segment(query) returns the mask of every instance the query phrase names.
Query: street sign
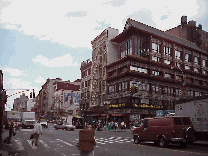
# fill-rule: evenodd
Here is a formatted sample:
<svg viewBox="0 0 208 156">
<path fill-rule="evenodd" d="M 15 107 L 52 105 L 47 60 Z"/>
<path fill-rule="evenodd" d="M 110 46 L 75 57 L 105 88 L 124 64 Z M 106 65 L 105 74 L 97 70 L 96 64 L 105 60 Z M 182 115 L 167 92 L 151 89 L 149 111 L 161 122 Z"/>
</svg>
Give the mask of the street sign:
<svg viewBox="0 0 208 156">
<path fill-rule="evenodd" d="M 162 117 L 163 115 L 163 110 L 157 110 L 156 113 L 156 117 Z"/>
</svg>

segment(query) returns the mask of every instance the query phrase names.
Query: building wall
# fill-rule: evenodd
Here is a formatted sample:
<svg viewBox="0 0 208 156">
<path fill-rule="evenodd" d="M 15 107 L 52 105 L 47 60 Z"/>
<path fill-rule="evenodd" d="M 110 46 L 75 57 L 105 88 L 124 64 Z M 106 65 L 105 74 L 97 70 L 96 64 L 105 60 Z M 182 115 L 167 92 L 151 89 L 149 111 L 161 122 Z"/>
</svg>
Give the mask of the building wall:
<svg viewBox="0 0 208 156">
<path fill-rule="evenodd" d="M 118 35 L 118 30 L 111 28 L 107 28 L 91 42 L 92 46 L 92 105 L 102 105 L 107 101 L 106 90 L 106 80 L 105 82 L 106 76 L 106 67 L 105 67 L 108 63 L 108 61 L 112 61 L 117 59 L 117 55 L 111 51 L 115 50 L 114 49 L 114 45 L 109 45 L 109 43 L 110 39 L 111 39 Z M 110 58 L 109 56 L 110 54 Z"/>
</svg>

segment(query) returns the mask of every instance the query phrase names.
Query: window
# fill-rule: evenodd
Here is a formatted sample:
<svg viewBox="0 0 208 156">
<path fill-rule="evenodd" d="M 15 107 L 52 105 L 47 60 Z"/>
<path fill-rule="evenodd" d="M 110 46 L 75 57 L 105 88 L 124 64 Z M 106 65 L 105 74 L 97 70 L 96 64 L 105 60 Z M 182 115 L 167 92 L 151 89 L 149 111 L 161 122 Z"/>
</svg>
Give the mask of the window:
<svg viewBox="0 0 208 156">
<path fill-rule="evenodd" d="M 161 95 L 162 93 L 162 86 L 154 85 L 152 85 L 152 94 L 155 95 L 153 94 L 157 94 Z"/>
<path fill-rule="evenodd" d="M 169 47 L 164 46 L 164 55 L 171 56 L 171 48 Z"/>
<path fill-rule="evenodd" d="M 172 78 L 172 74 L 169 73 L 165 73 L 165 78 Z"/>
<path fill-rule="evenodd" d="M 188 90 L 188 95 L 189 97 L 193 97 L 193 91 L 192 90 Z"/>
<path fill-rule="evenodd" d="M 189 118 L 182 118 L 183 124 L 184 125 L 191 125 Z"/>
<path fill-rule="evenodd" d="M 201 80 L 196 79 L 195 81 L 195 85 L 196 84 L 200 85 L 201 84 Z"/>
<path fill-rule="evenodd" d="M 199 72 L 199 69 L 198 68 L 194 68 L 195 73 L 196 72 Z"/>
<path fill-rule="evenodd" d="M 121 57 L 125 57 L 127 55 L 132 54 L 132 40 L 128 40 L 127 42 L 121 45 Z"/>
<path fill-rule="evenodd" d="M 199 96 L 199 92 L 197 91 L 195 91 L 195 97 Z"/>
<path fill-rule="evenodd" d="M 116 85 L 113 85 L 109 86 L 109 91 L 110 95 L 111 93 L 115 93 L 115 89 L 116 91 L 115 86 Z"/>
<path fill-rule="evenodd" d="M 160 49 L 159 46 L 160 48 L 159 44 L 155 43 L 152 43 L 152 52 L 153 52 L 159 53 L 160 51 Z"/>
<path fill-rule="evenodd" d="M 120 82 L 119 85 L 119 92 L 123 92 L 126 91 L 126 82 Z"/>
<path fill-rule="evenodd" d="M 187 62 L 191 62 L 190 58 L 190 54 L 185 54 L 185 61 Z"/>
<path fill-rule="evenodd" d="M 180 59 L 180 51 L 175 50 L 175 57 L 176 59 Z"/>
<path fill-rule="evenodd" d="M 203 59 L 202 62 L 202 64 L 205 68 L 206 66 L 206 60 Z"/>
<path fill-rule="evenodd" d="M 157 76 L 158 75 L 159 77 L 160 73 L 161 72 L 153 70 L 152 72 L 152 76 L 153 75 Z"/>
<path fill-rule="evenodd" d="M 182 125 L 182 123 L 181 118 L 174 118 L 175 125 Z"/>
<path fill-rule="evenodd" d="M 147 58 L 148 56 L 149 49 L 148 51 L 149 47 L 148 49 L 148 42 L 145 41 L 140 39 L 137 39 L 136 42 L 136 46 L 135 44 L 136 48 L 135 55 L 140 57 Z"/>
<path fill-rule="evenodd" d="M 175 62 L 175 66 L 179 68 L 181 67 L 181 64 L 179 62 Z"/>
<path fill-rule="evenodd" d="M 194 59 L 194 64 L 198 64 L 198 62 L 199 58 L 195 56 Z"/>
<path fill-rule="evenodd" d="M 203 70 L 203 74 L 208 75 L 208 70 Z"/>
<path fill-rule="evenodd" d="M 190 70 L 190 66 L 189 65 L 185 65 L 185 69 L 186 69 Z"/>
<path fill-rule="evenodd" d="M 152 60 L 156 62 L 160 62 L 160 58 L 158 57 L 152 56 Z"/>
<path fill-rule="evenodd" d="M 142 68 L 138 68 L 138 72 L 145 73 L 147 73 L 147 69 Z"/>
<path fill-rule="evenodd" d="M 171 63 L 171 61 L 169 60 L 164 60 L 164 62 L 165 64 L 170 65 Z"/>
</svg>

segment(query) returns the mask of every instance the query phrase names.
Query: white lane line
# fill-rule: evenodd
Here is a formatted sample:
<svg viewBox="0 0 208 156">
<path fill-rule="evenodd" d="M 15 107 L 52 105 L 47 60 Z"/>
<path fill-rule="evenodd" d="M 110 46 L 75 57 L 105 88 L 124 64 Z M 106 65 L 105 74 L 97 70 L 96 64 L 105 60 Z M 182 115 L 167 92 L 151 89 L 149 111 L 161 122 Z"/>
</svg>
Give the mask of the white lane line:
<svg viewBox="0 0 208 156">
<path fill-rule="evenodd" d="M 25 150 L 24 149 L 24 148 L 22 144 L 19 140 L 15 140 L 18 146 L 19 151 Z"/>
<path fill-rule="evenodd" d="M 32 141 L 31 140 L 27 140 L 32 149 L 37 149 L 37 147 L 33 145 L 32 146 Z"/>
<path fill-rule="evenodd" d="M 58 140 L 63 143 L 69 146 L 75 146 L 71 144 L 62 140 L 58 139 L 55 140 Z"/>
<path fill-rule="evenodd" d="M 49 149 L 51 148 L 46 144 L 46 143 L 41 140 L 38 141 L 40 142 L 44 145 L 43 146 Z"/>
</svg>

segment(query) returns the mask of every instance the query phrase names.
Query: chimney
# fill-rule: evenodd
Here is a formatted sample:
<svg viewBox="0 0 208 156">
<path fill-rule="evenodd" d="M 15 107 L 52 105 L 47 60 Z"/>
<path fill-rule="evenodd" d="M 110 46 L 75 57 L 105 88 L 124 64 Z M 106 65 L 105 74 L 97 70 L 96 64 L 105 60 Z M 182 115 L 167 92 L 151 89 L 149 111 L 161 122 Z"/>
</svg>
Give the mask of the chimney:
<svg viewBox="0 0 208 156">
<path fill-rule="evenodd" d="M 200 30 L 202 30 L 202 25 L 200 23 L 198 26 L 199 31 Z"/>
<path fill-rule="evenodd" d="M 182 16 L 181 19 L 181 25 L 183 26 L 187 24 L 187 16 Z"/>
</svg>

